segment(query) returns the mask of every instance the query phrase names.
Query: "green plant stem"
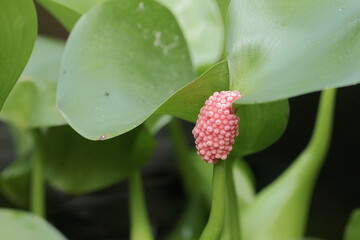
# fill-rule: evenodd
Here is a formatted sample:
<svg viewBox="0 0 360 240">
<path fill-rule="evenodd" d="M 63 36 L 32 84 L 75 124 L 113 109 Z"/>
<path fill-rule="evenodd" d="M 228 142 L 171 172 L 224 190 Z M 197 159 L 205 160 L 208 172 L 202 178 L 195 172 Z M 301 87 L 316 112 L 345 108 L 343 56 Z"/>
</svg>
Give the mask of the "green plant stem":
<svg viewBox="0 0 360 240">
<path fill-rule="evenodd" d="M 32 161 L 31 187 L 31 211 L 35 214 L 41 217 L 45 218 L 45 197 L 44 193 L 45 189 L 44 176 L 44 151 L 42 133 L 38 130 L 33 130 L 33 134 L 35 145 L 34 155 Z"/>
<path fill-rule="evenodd" d="M 330 143 L 333 123 L 334 105 L 335 105 L 336 89 L 329 89 L 322 92 L 319 104 L 316 121 L 312 136 L 310 142 L 301 154 L 297 158 L 291 169 L 293 169 L 304 175 L 303 178 L 306 179 L 306 183 L 310 186 L 313 186 L 319 172 L 327 155 Z M 309 187 L 308 197 L 310 200 L 311 189 L 313 189 Z M 292 171 L 288 171 L 289 175 Z"/>
<path fill-rule="evenodd" d="M 144 195 L 141 175 L 140 170 L 136 170 L 130 175 L 129 180 L 130 202 L 130 212 L 131 230 L 130 234 L 131 240 L 153 240 L 153 236 L 152 233 L 149 219 L 146 206 Z"/>
<path fill-rule="evenodd" d="M 219 160 L 219 162 L 214 165 L 213 180 L 213 187 L 211 209 L 209 219 L 207 224 L 201 236 L 200 235 L 200 240 L 217 240 L 220 238 L 224 225 L 225 217 L 226 195 L 225 172 L 225 161 Z"/>
<path fill-rule="evenodd" d="M 241 207 L 237 205 L 237 197 L 235 192 L 235 188 L 233 174 L 233 167 L 235 159 L 231 158 L 227 158 L 225 167 L 226 177 L 227 199 L 227 212 L 228 222 L 230 230 L 230 239 L 233 240 L 239 240 L 241 239 L 240 218 L 238 208 Z"/>
<path fill-rule="evenodd" d="M 167 129 L 170 134 L 170 137 L 173 143 L 173 145 L 175 156 L 180 173 L 182 177 L 183 185 L 188 196 L 192 195 L 195 190 L 196 185 L 194 184 L 195 180 L 195 175 L 194 171 L 188 161 L 188 155 L 189 151 L 185 136 L 182 130 L 181 124 L 178 119 L 173 118 L 168 125 Z"/>
<path fill-rule="evenodd" d="M 314 159 L 315 158 L 323 160 L 319 161 L 318 167 L 322 167 L 322 162 L 325 158 L 327 154 L 329 147 L 331 138 L 333 122 L 334 108 L 336 96 L 336 89 L 329 89 L 323 91 L 321 95 L 318 112 L 317 116 L 316 123 L 312 137 L 310 142 L 303 154 L 307 154 L 305 153 L 308 152 L 312 154 Z"/>
</svg>

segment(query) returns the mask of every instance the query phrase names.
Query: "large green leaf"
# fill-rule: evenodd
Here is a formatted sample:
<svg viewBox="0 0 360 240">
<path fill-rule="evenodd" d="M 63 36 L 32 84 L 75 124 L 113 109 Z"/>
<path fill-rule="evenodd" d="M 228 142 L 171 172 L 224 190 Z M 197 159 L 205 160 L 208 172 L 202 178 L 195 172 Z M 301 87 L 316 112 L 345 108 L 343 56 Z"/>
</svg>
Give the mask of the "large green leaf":
<svg viewBox="0 0 360 240">
<path fill-rule="evenodd" d="M 224 91 L 228 90 L 229 85 L 229 79 L 227 63 L 226 61 L 222 61 L 211 68 L 195 80 L 190 83 L 171 96 L 156 112 L 157 113 L 169 114 L 192 122 L 196 122 L 197 117 L 206 100 L 216 91 Z"/>
<path fill-rule="evenodd" d="M 32 54 L 24 72 L 10 94 L 6 102 L 0 115 L 1 119 L 21 129 L 29 129 L 33 128 L 55 126 L 65 124 L 65 121 L 57 110 L 55 105 L 56 101 L 56 91 L 61 59 L 64 46 L 63 42 L 52 39 L 42 37 L 38 37 Z"/>
<path fill-rule="evenodd" d="M 227 54 L 229 62 L 231 89 L 240 91 L 244 98 L 237 102 L 246 104 L 273 101 L 332 87 L 338 87 L 360 83 L 360 1 L 356 0 L 335 1 L 319 0 L 315 1 L 311 0 L 294 1 L 282 0 L 233 0 L 229 8 L 227 30 Z"/>
<path fill-rule="evenodd" d="M 360 209 L 355 209 L 352 213 L 348 221 L 344 234 L 344 240 L 356 240 L 360 239 Z"/>
<path fill-rule="evenodd" d="M 192 60 L 195 67 L 199 67 L 211 65 L 220 59 L 224 40 L 224 30 L 220 12 L 215 0 L 157 0 L 161 3 L 168 7 L 174 14 L 179 22 L 189 46 Z M 105 1 L 103 0 L 36 0 L 40 3 L 47 9 L 70 31 L 76 22 L 85 12 L 98 3 Z"/>
<path fill-rule="evenodd" d="M 8 95 L 21 74 L 30 56 L 36 38 L 37 30 L 37 19 L 35 9 L 32 0 L 19 0 L 15 1 L 0 1 L 0 33 L 1 31 L 0 45 L 0 111 Z"/>
<path fill-rule="evenodd" d="M 211 65 L 218 61 L 222 54 L 224 38 L 224 30 L 222 18 L 219 8 L 218 8 L 216 0 L 158 0 L 170 9 L 177 18 L 187 40 L 193 63 L 195 68 Z"/>
<path fill-rule="evenodd" d="M 128 133 L 108 141 L 104 141 L 96 142 L 88 140 L 80 136 L 68 126 L 50 128 L 45 136 L 45 146 L 46 152 L 45 159 L 46 179 L 56 188 L 71 194 L 82 194 L 94 191 L 109 186 L 127 178 L 132 171 L 139 168 L 148 160 L 154 149 L 155 145 L 155 140 L 143 127 L 139 127 Z"/>
<path fill-rule="evenodd" d="M 167 9 L 158 3 L 150 1 L 143 2 L 137 1 L 108 1 L 94 7 L 89 11 L 78 21 L 71 34 L 66 45 L 61 71 L 57 99 L 58 107 L 71 126 L 83 136 L 90 139 L 97 139 L 106 134 L 108 139 L 130 130 L 142 123 L 148 117 L 169 97 L 177 90 L 193 79 L 192 67 L 186 44 L 175 18 Z"/>
<path fill-rule="evenodd" d="M 289 108 L 287 100 L 284 100 L 275 102 L 263 104 L 249 105 L 233 105 L 238 108 L 237 113 L 240 119 L 239 124 L 239 135 L 236 139 L 233 149 L 235 156 L 239 157 L 259 151 L 267 147 L 277 140 L 283 133 L 287 125 L 289 112 Z M 222 61 L 211 68 L 197 79 L 187 85 L 172 96 L 158 109 L 156 113 L 167 113 L 190 121 L 195 122 L 202 106 L 208 98 L 214 91 L 228 90 L 228 70 L 226 61 Z"/>
<path fill-rule="evenodd" d="M 56 229 L 41 218 L 37 216 L 27 212 L 16 210 L 6 209 L 2 208 L 0 211 L 0 233 L 1 239 L 22 240 L 65 240 L 66 238 Z"/>
<path fill-rule="evenodd" d="M 92 192 L 109 186 L 127 178 L 132 171 L 140 168 L 149 158 L 153 152 L 156 143 L 154 138 L 146 131 L 144 127 L 139 127 L 128 133 L 108 141 L 100 142 L 94 142 L 83 138 L 74 131 L 68 126 L 49 128 L 44 136 L 45 148 L 45 163 L 46 179 L 54 187 L 67 193 L 77 195 Z M 15 148 L 18 153 L 15 161 L 0 174 L 0 189 L 5 196 L 11 201 L 19 206 L 26 207 L 28 203 L 30 174 L 34 143 L 30 133 L 23 130 L 13 131 L 15 139 Z"/>
<path fill-rule="evenodd" d="M 283 133 L 287 125 L 289 114 L 289 106 L 287 100 L 281 100 L 279 101 L 262 104 L 246 105 L 238 105 L 238 109 L 236 114 L 239 118 L 239 136 L 237 137 L 233 147 L 233 153 L 237 156 L 242 156 L 257 152 L 264 149 L 276 141 Z"/>
</svg>

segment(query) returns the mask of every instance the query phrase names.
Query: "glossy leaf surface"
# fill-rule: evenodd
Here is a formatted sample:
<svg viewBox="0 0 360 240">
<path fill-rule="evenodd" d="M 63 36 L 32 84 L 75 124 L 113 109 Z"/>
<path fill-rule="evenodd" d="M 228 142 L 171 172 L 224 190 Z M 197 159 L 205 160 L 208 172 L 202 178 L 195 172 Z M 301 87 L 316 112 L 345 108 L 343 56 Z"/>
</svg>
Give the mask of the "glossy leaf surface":
<svg viewBox="0 0 360 240">
<path fill-rule="evenodd" d="M 65 124 L 66 122 L 56 108 L 56 91 L 61 59 L 64 46 L 64 43 L 60 41 L 43 37 L 38 37 L 33 52 L 27 65 L 20 79 L 9 96 L 0 115 L 3 120 L 21 129 L 28 129 L 42 127 L 47 127 L 61 125 Z"/>
<path fill-rule="evenodd" d="M 146 162 L 153 152 L 155 145 L 155 140 L 143 127 L 139 127 L 128 133 L 108 141 L 94 142 L 83 138 L 68 126 L 63 126 L 49 129 L 45 137 L 46 150 L 45 161 L 46 179 L 56 188 L 71 194 L 82 194 L 94 191 L 109 186 L 127 178 L 132 171 L 139 168 Z"/>
<path fill-rule="evenodd" d="M 215 0 L 157 0 L 169 8 L 177 18 L 182 29 L 185 37 L 188 42 L 193 64 L 195 68 L 211 65 L 218 61 L 222 54 L 224 38 L 224 28 L 221 13 Z"/>
<path fill-rule="evenodd" d="M 359 0 L 333 1 L 321 0 L 317 1 L 307 0 L 302 1 L 270 0 L 253 1 L 249 0 L 233 0 L 229 8 L 227 30 L 227 54 L 229 62 L 230 76 L 230 89 L 239 91 L 243 96 L 239 103 L 248 104 L 278 100 L 328 88 L 345 86 L 360 83 L 360 4 Z"/>
<path fill-rule="evenodd" d="M 348 222 L 346 226 L 344 236 L 344 240 L 355 240 L 360 239 L 360 209 L 355 209 L 352 213 Z"/>
<path fill-rule="evenodd" d="M 287 100 L 281 100 L 279 101 L 262 104 L 244 105 L 238 105 L 238 109 L 236 114 L 239 118 L 239 135 L 235 140 L 233 147 L 233 151 L 236 156 L 243 156 L 260 151 L 271 145 L 273 143 L 282 135 L 286 128 L 289 116 L 289 106 Z"/>
<path fill-rule="evenodd" d="M 224 39 L 224 31 L 223 22 L 221 18 L 221 14 L 215 0 L 198 0 L 194 1 L 190 0 L 157 0 L 161 3 L 168 7 L 176 17 L 182 29 L 189 46 L 192 60 L 195 68 L 199 67 L 212 65 L 219 60 L 222 52 Z M 36 0 L 40 3 L 56 17 L 65 27 L 69 31 L 71 30 L 78 19 L 88 10 L 95 5 L 105 0 L 93 0 L 89 1 L 79 0 Z"/>
<path fill-rule="evenodd" d="M 279 101 L 264 104 L 248 105 L 233 105 L 238 108 L 237 115 L 240 119 L 239 124 L 239 135 L 235 140 L 235 144 L 233 148 L 234 155 L 238 157 L 253 153 L 261 150 L 267 147 L 276 141 L 283 133 L 287 125 L 289 113 L 289 108 L 287 99 Z M 158 109 L 156 113 L 166 113 L 189 121 L 196 122 L 197 117 L 206 100 L 216 91 L 228 90 L 228 70 L 226 61 L 222 61 L 211 68 L 198 78 L 181 89 L 172 96 Z"/>
<path fill-rule="evenodd" d="M 169 97 L 180 88 L 193 79 L 191 62 L 186 43 L 174 17 L 166 8 L 156 2 L 126 1 L 109 1 L 98 5 L 83 15 L 74 28 L 68 40 L 63 59 L 57 98 L 58 106 L 70 125 L 86 138 L 97 139 L 106 134 L 108 139 L 130 130 L 142 123 L 148 117 Z"/>
<path fill-rule="evenodd" d="M 224 91 L 228 90 L 228 85 L 229 81 L 227 64 L 225 60 L 212 67 L 199 77 L 195 80 L 185 86 L 177 92 L 170 97 L 155 113 L 164 113 L 172 115 L 192 122 L 196 122 L 198 115 L 206 100 L 216 91 Z"/>
<path fill-rule="evenodd" d="M 0 231 L 2 239 L 27 240 L 65 240 L 66 238 L 56 229 L 44 220 L 39 217 L 27 212 L 15 210 L 0 208 Z"/>
<path fill-rule="evenodd" d="M 13 87 L 20 76 L 31 54 L 37 33 L 37 19 L 34 5 L 32 0 L 19 0 L 17 1 L 0 1 L 0 33 L 1 31 L 0 45 L 0 110 Z"/>
</svg>

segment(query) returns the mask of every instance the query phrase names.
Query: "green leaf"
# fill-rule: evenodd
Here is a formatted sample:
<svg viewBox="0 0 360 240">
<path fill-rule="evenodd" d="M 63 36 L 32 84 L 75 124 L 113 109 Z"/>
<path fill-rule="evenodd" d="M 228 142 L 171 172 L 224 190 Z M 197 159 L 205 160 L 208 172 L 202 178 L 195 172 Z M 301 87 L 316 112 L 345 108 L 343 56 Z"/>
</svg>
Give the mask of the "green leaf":
<svg viewBox="0 0 360 240">
<path fill-rule="evenodd" d="M 240 117 L 239 126 L 239 135 L 236 139 L 233 149 L 234 156 L 239 157 L 259 151 L 267 147 L 276 141 L 283 133 L 287 125 L 289 112 L 289 107 L 286 99 L 281 101 L 263 104 L 249 105 L 233 105 L 238 107 L 237 115 Z M 181 89 L 172 96 L 158 109 L 156 113 L 166 113 L 190 121 L 195 122 L 200 111 L 208 97 L 216 91 L 228 90 L 228 70 L 226 61 L 222 61 L 211 68 L 198 78 Z"/>
<path fill-rule="evenodd" d="M 288 169 L 272 183 L 260 192 L 251 204 L 246 207 L 242 214 L 242 226 L 243 238 L 249 240 L 256 240 L 260 239 L 267 240 L 281 240 L 302 238 L 306 224 L 308 210 L 315 182 L 326 156 L 331 136 L 332 122 L 335 98 L 335 90 L 331 89 L 323 92 L 313 135 L 309 144 Z"/>
<path fill-rule="evenodd" d="M 239 118 L 239 135 L 235 140 L 232 153 L 233 154 L 238 157 L 243 156 L 260 151 L 271 145 L 273 143 L 282 135 L 286 128 L 289 115 L 289 106 L 287 100 L 280 100 L 280 101 L 263 104 L 247 105 L 237 105 L 238 109 L 236 114 Z"/>
<path fill-rule="evenodd" d="M 206 100 L 216 91 L 224 91 L 228 90 L 228 86 L 229 80 L 227 62 L 223 61 L 212 67 L 199 77 L 195 80 L 185 86 L 177 92 L 170 97 L 155 113 L 169 114 L 192 122 L 196 122 L 198 115 Z"/>
<path fill-rule="evenodd" d="M 66 238 L 56 229 L 41 218 L 37 216 L 27 212 L 15 210 L 0 208 L 0 234 L 2 239 L 25 240 L 65 240 Z"/>
<path fill-rule="evenodd" d="M 74 28 L 67 42 L 62 65 L 57 99 L 58 107 L 70 125 L 83 136 L 90 139 L 98 139 L 105 134 L 110 138 L 126 132 L 141 124 L 147 118 L 168 98 L 177 90 L 193 79 L 191 62 L 185 41 L 174 17 L 166 8 L 155 2 L 128 1 L 108 1 L 94 7 L 80 19 Z"/>
<path fill-rule="evenodd" d="M 182 29 L 189 46 L 192 60 L 195 68 L 212 65 L 220 59 L 224 40 L 224 29 L 220 12 L 215 0 L 199 0 L 195 1 L 187 0 L 157 0 L 161 3 L 168 7 L 176 17 Z M 78 0 L 36 0 L 41 4 L 57 18 L 65 27 L 69 31 L 72 29 L 78 19 L 87 11 L 92 7 L 97 4 L 105 0 L 92 0 L 88 1 Z"/>
<path fill-rule="evenodd" d="M 155 140 L 143 127 L 139 127 L 128 133 L 113 139 L 106 141 L 95 142 L 85 139 L 72 130 L 69 126 L 58 127 L 50 128 L 46 134 L 45 139 L 45 146 L 46 152 L 45 159 L 46 179 L 56 188 L 71 194 L 82 194 L 98 190 L 116 183 L 127 178 L 132 171 L 140 168 L 148 159 L 154 150 L 155 144 Z"/>
<path fill-rule="evenodd" d="M 42 37 L 38 37 L 34 49 L 33 53 L 20 79 L 9 96 L 0 115 L 1 119 L 21 129 L 27 129 L 62 125 L 66 123 L 61 115 L 56 108 L 56 91 L 61 59 L 64 46 L 63 42 L 52 39 Z"/>
<path fill-rule="evenodd" d="M 344 235 L 344 240 L 356 240 L 360 239 L 360 209 L 355 209 L 352 213 L 347 223 Z"/>
<path fill-rule="evenodd" d="M 232 0 L 228 14 L 227 37 L 227 54 L 229 62 L 230 80 L 230 89 L 239 91 L 244 97 L 237 102 L 245 104 L 274 101 L 328 88 L 345 86 L 360 83 L 360 0 L 334 1 L 320 0 L 316 1 L 308 0 L 298 1 L 276 0 L 262 0 L 258 1 L 246 0 Z"/>
<path fill-rule="evenodd" d="M 37 34 L 37 19 L 34 5 L 32 0 L 19 0 L 17 1 L 0 1 L 0 33 L 1 31 L 0 46 L 0 110 L 1 110 L 6 99 L 22 72 L 30 56 Z"/>
<path fill-rule="evenodd" d="M 188 42 L 193 64 L 195 68 L 211 65 L 220 60 L 223 48 L 224 36 L 224 28 L 220 11 L 215 0 L 157 0 L 169 8 L 177 18 L 182 29 L 185 37 Z"/>
</svg>

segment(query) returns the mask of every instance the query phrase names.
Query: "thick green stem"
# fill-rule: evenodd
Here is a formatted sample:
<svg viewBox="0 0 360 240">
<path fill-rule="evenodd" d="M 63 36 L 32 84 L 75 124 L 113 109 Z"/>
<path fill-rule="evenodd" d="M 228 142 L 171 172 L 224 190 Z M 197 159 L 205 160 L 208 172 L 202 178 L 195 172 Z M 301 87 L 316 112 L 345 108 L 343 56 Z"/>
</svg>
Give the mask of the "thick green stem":
<svg viewBox="0 0 360 240">
<path fill-rule="evenodd" d="M 225 172 L 225 161 L 219 160 L 219 162 L 214 165 L 213 182 L 213 188 L 211 208 L 209 219 L 207 224 L 199 240 L 217 240 L 220 238 L 224 225 L 225 218 L 226 196 Z"/>
<path fill-rule="evenodd" d="M 130 202 L 130 210 L 131 230 L 130 234 L 131 240 L 153 240 L 153 237 L 150 224 L 145 201 L 141 176 L 140 171 L 134 171 L 130 176 L 129 180 Z"/>
<path fill-rule="evenodd" d="M 312 158 L 325 159 L 330 143 L 332 130 L 334 109 L 336 92 L 336 89 L 329 89 L 323 91 L 321 95 L 316 123 L 310 143 L 305 151 L 310 151 L 314 156 Z M 319 167 L 322 165 L 322 161 L 319 161 Z"/>
<path fill-rule="evenodd" d="M 34 130 L 33 135 L 35 143 L 35 147 L 34 154 L 32 161 L 31 188 L 31 211 L 35 214 L 41 217 L 45 217 L 45 198 L 44 191 L 45 193 L 44 173 L 44 154 L 43 141 L 41 133 L 39 130 Z"/>
<path fill-rule="evenodd" d="M 305 178 L 308 185 L 313 187 L 314 183 L 326 157 L 329 147 L 331 138 L 333 119 L 335 101 L 336 93 L 336 89 L 329 89 L 323 91 L 321 95 L 317 116 L 315 126 L 310 142 L 304 150 L 298 157 L 295 162 L 287 172 L 284 177 L 288 174 L 292 174 L 293 171 L 297 171 L 300 174 L 307 175 L 303 177 Z M 311 188 L 309 187 L 309 194 L 311 194 Z"/>
<path fill-rule="evenodd" d="M 238 208 L 241 207 L 237 205 L 237 197 L 235 192 L 235 188 L 233 174 L 233 167 L 235 159 L 229 158 L 226 161 L 225 172 L 226 170 L 226 177 L 227 199 L 227 208 L 228 222 L 230 230 L 230 239 L 233 240 L 239 240 L 241 239 L 240 218 Z"/>
</svg>

